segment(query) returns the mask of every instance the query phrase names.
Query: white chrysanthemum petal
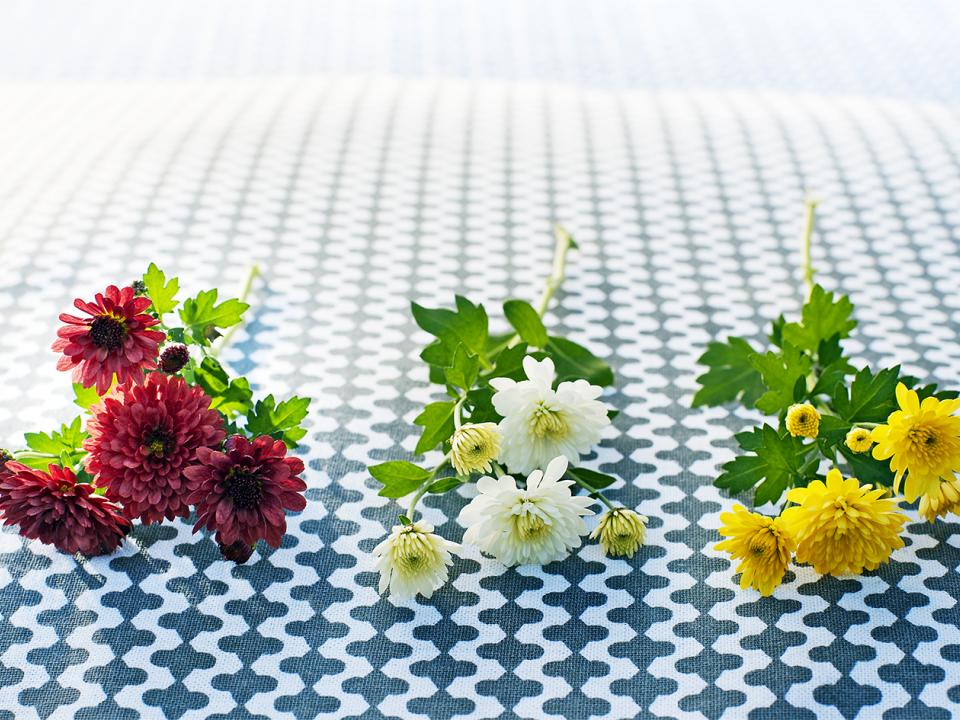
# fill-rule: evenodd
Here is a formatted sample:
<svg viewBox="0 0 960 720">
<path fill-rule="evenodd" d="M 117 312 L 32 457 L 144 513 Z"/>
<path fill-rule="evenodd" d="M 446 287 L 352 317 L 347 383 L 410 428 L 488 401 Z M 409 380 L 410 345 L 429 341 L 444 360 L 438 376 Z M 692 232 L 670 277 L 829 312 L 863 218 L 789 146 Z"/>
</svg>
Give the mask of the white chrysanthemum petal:
<svg viewBox="0 0 960 720">
<path fill-rule="evenodd" d="M 391 534 L 375 547 L 372 553 L 379 558 L 375 566 L 380 571 L 379 590 L 382 595 L 388 588 L 396 598 L 409 598 L 419 594 L 428 598 L 447 581 L 448 568 L 453 562 L 451 553 L 460 551 L 460 546 L 434 534 L 432 524 L 422 521 L 405 526 L 396 526 L 392 528 Z"/>
</svg>

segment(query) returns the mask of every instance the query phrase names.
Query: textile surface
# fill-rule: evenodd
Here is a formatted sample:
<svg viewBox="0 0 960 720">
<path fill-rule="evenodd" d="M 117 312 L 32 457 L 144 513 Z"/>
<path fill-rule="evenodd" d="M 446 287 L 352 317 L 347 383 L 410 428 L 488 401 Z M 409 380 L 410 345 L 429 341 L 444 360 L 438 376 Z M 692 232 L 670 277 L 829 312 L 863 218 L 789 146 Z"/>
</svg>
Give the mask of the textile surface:
<svg viewBox="0 0 960 720">
<path fill-rule="evenodd" d="M 913 86 L 902 68 L 885 99 L 838 71 L 834 93 L 819 94 L 799 81 L 787 92 L 762 87 L 651 89 L 600 69 L 607 82 L 573 84 L 586 62 L 568 77 L 465 79 L 336 74 L 288 78 L 63 83 L 65 64 L 48 73 L 54 82 L 3 85 L 0 131 L 0 444 L 19 448 L 23 431 L 47 430 L 77 414 L 51 350 L 59 313 L 111 282 L 132 280 L 153 260 L 186 287 L 238 290 L 251 263 L 264 268 L 250 319 L 223 357 L 262 389 L 315 397 L 304 445 L 309 502 L 276 552 L 263 547 L 247 566 L 233 566 L 185 520 L 136 530 L 113 556 L 79 560 L 7 531 L 0 532 L 0 718 L 651 718 L 820 718 L 947 719 L 960 714 L 960 523 L 911 521 L 890 564 L 859 577 L 829 578 L 800 567 L 770 599 L 740 590 L 727 557 L 713 550 L 720 513 L 734 503 L 711 485 L 751 414 L 729 409 L 690 410 L 698 357 L 709 339 L 733 333 L 761 340 L 772 316 L 798 312 L 803 293 L 798 239 L 805 193 L 821 199 L 813 258 L 823 285 L 850 293 L 862 322 L 849 346 L 863 362 L 904 365 L 914 376 L 957 385 L 960 324 L 960 139 L 947 62 Z M 378 596 L 370 551 L 395 521 L 398 505 L 379 496 L 366 465 L 411 456 L 418 430 L 411 421 L 431 393 L 418 352 L 428 338 L 412 323 L 408 304 L 448 305 L 457 291 L 484 302 L 492 316 L 507 296 L 535 300 L 550 264 L 552 222 L 563 222 L 581 244 L 547 322 L 610 361 L 618 384 L 603 400 L 622 411 L 587 465 L 621 478 L 611 495 L 651 517 L 648 544 L 631 561 L 605 559 L 593 543 L 562 564 L 508 569 L 470 549 L 434 599 L 398 605 Z M 425 501 L 425 518 L 457 540 L 456 516 L 472 489 Z M 43 75 L 27 56 L 12 77 Z"/>
</svg>

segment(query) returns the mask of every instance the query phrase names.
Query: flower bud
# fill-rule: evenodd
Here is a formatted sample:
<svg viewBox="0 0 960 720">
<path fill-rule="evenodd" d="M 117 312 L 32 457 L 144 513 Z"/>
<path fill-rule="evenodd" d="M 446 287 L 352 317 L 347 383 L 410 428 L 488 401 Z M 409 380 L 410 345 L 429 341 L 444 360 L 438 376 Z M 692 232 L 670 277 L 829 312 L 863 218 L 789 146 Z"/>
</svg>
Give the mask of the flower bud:
<svg viewBox="0 0 960 720">
<path fill-rule="evenodd" d="M 845 440 L 845 445 L 854 452 L 859 453 L 865 453 L 869 451 L 873 444 L 870 430 L 859 427 L 853 427 L 847 434 Z"/>
<path fill-rule="evenodd" d="M 161 354 L 158 362 L 158 366 L 161 371 L 168 374 L 172 374 L 176 373 L 186 365 L 190 357 L 188 348 L 185 345 L 179 344 L 168 346 Z"/>
<path fill-rule="evenodd" d="M 451 461 L 458 474 L 466 475 L 472 472 L 490 472 L 492 462 L 496 459 L 500 452 L 502 436 L 496 424 L 490 422 L 477 424 L 465 424 L 454 432 L 451 441 Z"/>
<path fill-rule="evenodd" d="M 435 534 L 433 526 L 423 520 L 393 527 L 389 536 L 373 549 L 373 555 L 378 558 L 377 567 L 380 573 L 379 592 L 384 594 L 388 588 L 397 599 L 407 599 L 419 594 L 428 598 L 447 581 L 448 568 L 453 562 L 451 553 L 460 551 L 460 546 Z"/>
<path fill-rule="evenodd" d="M 603 515 L 598 525 L 591 534 L 591 538 L 598 539 L 606 555 L 613 557 L 623 556 L 632 558 L 635 553 L 645 542 L 646 524 L 648 518 L 629 509 L 620 507 L 609 511 Z"/>
<path fill-rule="evenodd" d="M 238 564 L 244 564 L 251 556 L 254 550 L 254 546 L 238 540 L 229 545 L 224 545 L 218 541 L 218 546 L 224 558 L 233 561 Z"/>
<path fill-rule="evenodd" d="M 814 406 L 808 403 L 792 405 L 788 410 L 786 418 L 786 426 L 790 434 L 795 437 L 799 436 L 801 437 L 814 438 L 818 437 L 821 416 Z"/>
</svg>

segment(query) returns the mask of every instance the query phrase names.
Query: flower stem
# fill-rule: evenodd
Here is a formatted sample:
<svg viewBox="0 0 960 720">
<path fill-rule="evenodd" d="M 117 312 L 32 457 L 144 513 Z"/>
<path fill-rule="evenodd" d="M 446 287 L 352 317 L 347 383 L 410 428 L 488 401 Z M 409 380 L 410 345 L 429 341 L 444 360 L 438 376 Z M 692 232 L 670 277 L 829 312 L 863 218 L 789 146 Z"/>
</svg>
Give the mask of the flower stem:
<svg viewBox="0 0 960 720">
<path fill-rule="evenodd" d="M 804 273 L 804 279 L 807 289 L 808 298 L 813 291 L 815 270 L 812 266 L 811 251 L 812 239 L 815 223 L 815 214 L 818 201 L 809 197 L 805 199 L 805 218 L 804 229 L 802 238 Z"/>
<path fill-rule="evenodd" d="M 616 509 L 616 506 L 604 496 L 602 492 L 594 488 L 575 474 L 575 473 L 568 470 L 567 474 L 581 487 L 588 491 L 589 494 L 602 502 L 608 509 L 612 510 Z"/>
<path fill-rule="evenodd" d="M 246 302 L 252 289 L 253 282 L 263 273 L 258 265 L 254 264 L 250 268 L 242 290 L 238 299 L 242 302 Z M 236 332 L 242 325 L 243 322 L 230 328 L 220 339 L 216 347 L 210 349 L 208 355 L 215 358 L 229 343 Z"/>
<path fill-rule="evenodd" d="M 409 520 L 413 521 L 416 507 L 419 501 L 427 492 L 434 479 L 438 473 L 450 460 L 449 452 L 432 471 L 427 479 L 423 483 L 411 499 L 406 516 Z"/>
</svg>

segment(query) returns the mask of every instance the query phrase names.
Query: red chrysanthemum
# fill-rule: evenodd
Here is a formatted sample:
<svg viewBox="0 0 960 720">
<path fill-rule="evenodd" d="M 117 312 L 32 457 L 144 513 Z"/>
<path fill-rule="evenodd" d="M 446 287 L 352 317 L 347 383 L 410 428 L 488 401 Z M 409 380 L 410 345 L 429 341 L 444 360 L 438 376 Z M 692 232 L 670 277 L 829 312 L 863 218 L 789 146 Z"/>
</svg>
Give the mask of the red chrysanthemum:
<svg viewBox="0 0 960 720">
<path fill-rule="evenodd" d="M 155 369 L 159 343 L 166 337 L 163 332 L 147 329 L 157 324 L 158 320 L 145 313 L 151 302 L 148 297 L 137 297 L 132 287 L 120 289 L 111 285 L 91 303 L 76 298 L 74 306 L 91 317 L 82 318 L 63 313 L 59 319 L 68 325 L 58 330 L 58 339 L 51 345 L 54 351 L 63 353 L 56 366 L 61 371 L 73 370 L 73 380 L 85 387 L 96 386 L 98 393 L 102 395 L 110 388 L 115 373 L 119 383 L 142 382 L 143 370 Z"/>
<path fill-rule="evenodd" d="M 83 445 L 90 454 L 87 467 L 108 488 L 112 497 L 123 504 L 126 515 L 150 523 L 189 514 L 184 470 L 196 462 L 198 450 L 220 445 L 225 435 L 221 414 L 209 408 L 211 400 L 200 388 L 188 385 L 181 377 L 151 373 L 143 385 L 124 385 L 94 408 L 87 428 L 90 436 Z"/>
<path fill-rule="evenodd" d="M 286 457 L 287 448 L 282 441 L 275 441 L 268 436 L 259 436 L 252 442 L 241 436 L 231 436 L 227 441 L 223 452 L 207 449 L 198 449 L 197 456 L 200 464 L 184 470 L 192 488 L 188 501 L 195 506 L 198 517 L 194 532 L 204 527 L 217 533 L 216 538 L 224 555 L 233 560 L 244 553 L 236 552 L 238 543 L 251 548 L 261 538 L 273 547 L 278 547 L 286 530 L 285 510 L 301 511 L 307 503 L 302 493 L 307 486 L 299 476 L 304 470 L 303 461 L 294 457 Z"/>
<path fill-rule="evenodd" d="M 5 525 L 12 526 L 19 525 L 19 533 L 25 537 L 53 545 L 63 552 L 96 555 L 112 552 L 119 546 L 130 527 L 130 522 L 122 513 L 121 508 L 104 496 L 95 494 L 95 486 L 78 482 L 72 470 L 51 464 L 46 473 L 12 461 L 6 464 L 7 473 L 0 473 L 0 510 Z"/>
</svg>

